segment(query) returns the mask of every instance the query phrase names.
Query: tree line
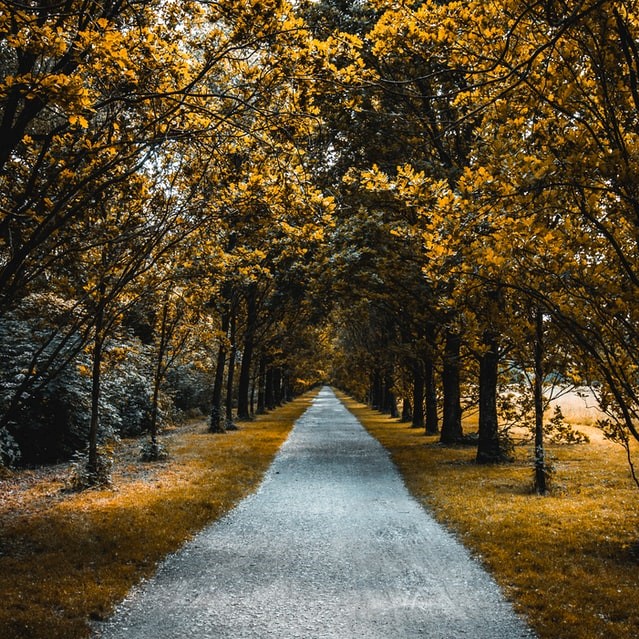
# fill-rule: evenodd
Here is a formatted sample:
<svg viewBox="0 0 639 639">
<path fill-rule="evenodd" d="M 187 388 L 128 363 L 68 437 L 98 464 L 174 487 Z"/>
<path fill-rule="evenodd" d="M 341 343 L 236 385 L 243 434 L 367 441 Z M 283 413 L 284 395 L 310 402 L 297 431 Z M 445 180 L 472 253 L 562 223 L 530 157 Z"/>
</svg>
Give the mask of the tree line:
<svg viewBox="0 0 639 639">
<path fill-rule="evenodd" d="M 332 202 L 319 191 L 304 164 L 304 147 L 318 125 L 310 79 L 323 61 L 292 7 L 284 2 L 109 2 L 3 2 L 0 6 L 0 140 L 0 335 L 0 456 L 5 464 L 54 461 L 86 447 L 87 483 L 99 482 L 100 448 L 112 435 L 150 433 L 149 457 L 158 456 L 157 426 L 174 411 L 208 410 L 213 433 L 229 428 L 234 405 L 240 418 L 268 409 L 307 385 L 299 345 L 310 339 L 304 300 Z M 294 361 L 288 348 L 297 341 Z"/>
<path fill-rule="evenodd" d="M 637 228 L 639 17 L 634 3 L 605 0 L 486 3 L 365 1 L 140 2 L 0 2 L 0 376 L 0 455 L 4 463 L 50 461 L 88 446 L 88 477 L 97 476 L 99 443 L 113 433 L 150 432 L 149 456 L 159 455 L 158 425 L 174 411 L 205 410 L 210 416 L 210 430 L 220 432 L 324 378 L 390 412 L 403 408 L 404 418 L 451 443 L 465 440 L 461 417 L 468 404 L 479 407 L 477 462 L 492 463 L 507 459 L 504 421 L 530 422 L 536 445 L 536 483 L 543 493 L 546 470 L 543 446 L 549 379 L 593 388 L 608 418 L 601 426 L 623 445 L 638 437 Z"/>
<path fill-rule="evenodd" d="M 443 442 L 463 442 L 462 411 L 471 406 L 478 410 L 477 462 L 494 463 L 509 459 L 508 439 L 502 436 L 508 421 L 529 422 L 535 445 L 535 480 L 538 491 L 545 492 L 547 469 L 542 438 L 551 431 L 575 439 L 561 425 L 561 415 L 545 421 L 551 382 L 592 389 L 607 417 L 599 423 L 608 436 L 625 445 L 630 458 L 629 438 L 637 438 L 637 210 L 639 64 L 637 7 L 631 2 L 579 1 L 568 2 L 371 2 L 354 5 L 342 27 L 351 34 L 351 55 L 360 79 L 343 88 L 347 113 L 329 107 L 335 133 L 329 153 L 340 150 L 331 178 L 339 194 L 334 259 L 344 290 L 336 315 L 337 377 L 355 393 L 394 415 L 399 397 L 414 426 L 439 434 Z"/>
</svg>

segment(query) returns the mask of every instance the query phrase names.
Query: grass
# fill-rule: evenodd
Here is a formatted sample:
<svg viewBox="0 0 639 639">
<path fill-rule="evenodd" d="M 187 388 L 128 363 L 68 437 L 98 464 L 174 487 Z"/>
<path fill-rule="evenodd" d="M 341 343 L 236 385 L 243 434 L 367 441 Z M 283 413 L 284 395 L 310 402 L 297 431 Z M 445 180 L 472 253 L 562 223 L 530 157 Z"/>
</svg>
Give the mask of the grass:
<svg viewBox="0 0 639 639">
<path fill-rule="evenodd" d="M 346 405 L 390 452 L 410 491 L 470 548 L 495 577 L 520 613 L 525 615 L 541 639 L 626 639 L 639 636 L 639 491 L 630 478 L 624 451 L 619 447 L 604 440 L 595 428 L 581 425 L 591 438 L 591 444 L 550 446 L 555 468 L 552 493 L 541 498 L 532 493 L 531 449 L 518 448 L 516 463 L 491 467 L 479 466 L 474 463 L 474 447 L 443 447 L 436 439 L 341 395 Z"/>
<path fill-rule="evenodd" d="M 221 516 L 256 487 L 295 421 L 309 405 L 313 394 L 308 394 L 267 415 L 240 424 L 240 430 L 222 435 L 208 435 L 204 421 L 166 437 L 171 457 L 166 463 L 142 464 L 134 459 L 132 442 L 116 467 L 114 490 L 95 490 L 74 494 L 64 493 L 64 468 L 43 477 L 37 473 L 20 473 L 0 481 L 3 498 L 0 502 L 0 627 L 1 639 L 72 639 L 86 637 L 90 631 L 90 619 L 103 619 L 135 583 L 151 575 L 162 558 L 179 547 L 202 527 Z"/>
</svg>

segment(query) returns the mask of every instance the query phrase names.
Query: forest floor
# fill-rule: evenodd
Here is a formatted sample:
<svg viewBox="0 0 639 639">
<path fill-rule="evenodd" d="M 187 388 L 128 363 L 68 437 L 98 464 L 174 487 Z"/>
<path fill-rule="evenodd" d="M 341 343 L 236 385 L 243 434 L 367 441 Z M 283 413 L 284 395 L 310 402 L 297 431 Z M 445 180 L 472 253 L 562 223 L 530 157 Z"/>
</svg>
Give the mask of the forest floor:
<svg viewBox="0 0 639 639">
<path fill-rule="evenodd" d="M 218 435 L 207 434 L 205 420 L 199 419 L 167 431 L 161 438 L 171 454 L 166 462 L 140 463 L 140 440 L 123 440 L 116 445 L 112 488 L 74 493 L 67 490 L 71 468 L 69 464 L 17 471 L 0 477 L 0 639 L 78 639 L 89 635 L 90 621 L 105 618 L 135 583 L 153 574 L 159 561 L 178 548 L 208 523 L 219 518 L 258 486 L 271 461 L 297 419 L 311 403 L 313 392 L 252 421 L 238 423 L 240 430 Z"/>
<path fill-rule="evenodd" d="M 474 464 L 475 447 L 440 445 L 437 436 L 431 436 L 347 398 L 341 398 L 365 426 L 390 452 L 410 491 L 481 560 L 542 639 L 627 639 L 639 636 L 639 609 L 636 604 L 639 593 L 639 490 L 631 478 L 625 452 L 621 447 L 606 440 L 595 426 L 597 412 L 581 398 L 573 394 L 557 400 L 570 423 L 590 437 L 590 443 L 547 446 L 554 467 L 550 493 L 543 497 L 532 493 L 532 446 L 516 446 L 514 463 L 487 467 Z M 470 420 L 465 426 L 465 432 L 471 432 L 477 425 Z"/>
</svg>

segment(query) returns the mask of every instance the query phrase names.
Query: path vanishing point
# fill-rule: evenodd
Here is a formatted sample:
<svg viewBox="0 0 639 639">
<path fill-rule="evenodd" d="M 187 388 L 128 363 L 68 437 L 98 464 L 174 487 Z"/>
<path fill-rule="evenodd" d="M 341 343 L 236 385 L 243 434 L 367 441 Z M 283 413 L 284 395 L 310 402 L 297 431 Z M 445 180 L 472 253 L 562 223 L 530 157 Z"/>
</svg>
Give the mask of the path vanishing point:
<svg viewBox="0 0 639 639">
<path fill-rule="evenodd" d="M 133 590 L 108 622 L 97 624 L 94 637 L 102 639 L 413 639 L 530 639 L 534 635 L 514 613 L 493 580 L 457 541 L 410 496 L 386 451 L 365 430 L 328 387 L 323 387 L 281 449 L 259 489 L 219 521 L 208 527 L 162 564 L 156 576 Z"/>
</svg>

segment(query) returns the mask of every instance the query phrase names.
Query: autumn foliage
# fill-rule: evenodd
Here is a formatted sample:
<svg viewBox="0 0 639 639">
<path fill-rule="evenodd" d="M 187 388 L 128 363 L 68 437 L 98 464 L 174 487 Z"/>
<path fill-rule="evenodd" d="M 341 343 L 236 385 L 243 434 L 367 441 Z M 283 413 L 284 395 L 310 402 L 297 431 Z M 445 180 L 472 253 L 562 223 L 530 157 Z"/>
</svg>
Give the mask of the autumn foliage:
<svg viewBox="0 0 639 639">
<path fill-rule="evenodd" d="M 51 460 L 88 445 L 88 470 L 96 468 L 99 444 L 118 432 L 148 432 L 155 448 L 160 425 L 179 409 L 208 411 L 211 431 L 219 432 L 290 397 L 297 390 L 329 377 L 392 414 L 398 413 L 449 443 L 468 441 L 461 424 L 464 410 L 479 407 L 478 463 L 507 461 L 503 398 L 517 396 L 533 410 L 538 483 L 545 477 L 543 442 L 550 382 L 592 388 L 607 416 L 601 425 L 609 436 L 625 445 L 638 434 L 637 212 L 638 17 L 633 3 L 593 0 L 558 3 L 424 2 L 157 2 L 3 3 L 0 8 L 0 243 L 1 359 L 0 442 L 4 464 L 14 463 L 41 436 L 49 448 L 33 445 L 26 457 Z M 125 387 L 131 403 L 117 402 Z"/>
</svg>

